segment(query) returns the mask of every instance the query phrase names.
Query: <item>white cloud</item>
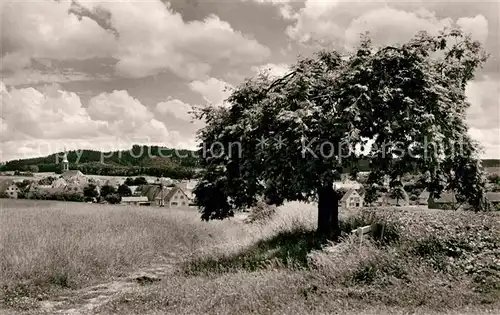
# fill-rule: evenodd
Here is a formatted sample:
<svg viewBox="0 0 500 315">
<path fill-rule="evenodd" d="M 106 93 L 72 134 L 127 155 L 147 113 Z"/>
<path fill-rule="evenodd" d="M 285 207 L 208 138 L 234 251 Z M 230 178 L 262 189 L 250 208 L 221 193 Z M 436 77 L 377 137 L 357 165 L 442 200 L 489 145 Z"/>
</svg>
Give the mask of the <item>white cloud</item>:
<svg viewBox="0 0 500 315">
<path fill-rule="evenodd" d="M 12 138 L 8 140 L 21 140 L 27 138 L 36 138 L 43 139 L 63 137 L 73 135 L 84 138 L 97 135 L 101 123 L 92 121 L 82 106 L 79 98 L 75 93 L 71 93 L 59 90 L 59 86 L 56 85 L 45 88 L 43 92 L 32 88 L 2 90 L 2 118 L 6 122 Z"/>
<path fill-rule="evenodd" d="M 90 116 L 93 120 L 104 121 L 108 122 L 108 128 L 117 132 L 128 133 L 133 132 L 142 127 L 153 119 L 153 114 L 143 105 L 136 99 L 132 97 L 125 91 L 114 91 L 111 93 L 103 93 L 90 99 L 87 111 Z"/>
<path fill-rule="evenodd" d="M 484 16 L 480 15 L 476 15 L 476 16 L 472 18 L 466 17 L 459 18 L 457 21 L 457 25 L 461 28 L 466 32 L 472 34 L 472 37 L 484 43 L 488 36 L 488 20 Z"/>
<path fill-rule="evenodd" d="M 189 87 L 194 91 L 202 95 L 205 101 L 210 104 L 215 106 L 219 106 L 223 105 L 225 100 L 230 96 L 232 86 L 228 83 L 215 78 L 210 78 L 204 81 L 200 81 L 196 80 L 189 83 Z"/>
<path fill-rule="evenodd" d="M 30 69 L 23 69 L 12 73 L 12 74 L 3 76 L 3 83 L 9 86 L 25 85 L 29 85 L 45 83 L 62 83 L 76 81 L 89 81 L 97 79 L 102 80 L 110 80 L 108 78 L 101 76 L 97 78 L 81 72 L 71 71 L 66 70 L 64 71 L 42 71 Z"/>
<path fill-rule="evenodd" d="M 482 80 L 471 81 L 466 88 L 466 96 L 471 105 L 468 111 L 467 119 L 470 126 L 469 134 L 475 139 L 481 143 L 484 148 L 484 156 L 491 158 L 500 158 L 500 82 L 494 78 L 486 77 Z"/>
<path fill-rule="evenodd" d="M 490 77 L 486 77 L 481 80 L 475 80 L 469 83 L 466 88 L 466 95 L 468 100 L 471 105 L 468 111 L 468 120 L 471 125 L 476 127 L 489 128 L 500 127 L 500 83 L 497 79 Z"/>
<path fill-rule="evenodd" d="M 65 146 L 76 149 L 87 148 L 102 150 L 116 150 L 129 148 L 133 144 L 161 145 L 181 148 L 192 145 L 194 135 L 185 133 L 181 130 L 168 130 L 164 122 L 157 119 L 153 113 L 136 99 L 132 97 L 125 91 L 115 91 L 111 93 L 103 93 L 90 99 L 88 107 L 84 107 L 78 95 L 64 90 L 56 84 L 37 89 L 33 88 L 6 88 L 4 83 L 0 81 L 0 90 L 2 103 L 1 124 L 1 160 L 37 156 L 41 156 L 60 151 Z"/>
<path fill-rule="evenodd" d="M 347 47 L 351 47 L 359 41 L 359 34 L 369 30 L 374 43 L 381 45 L 387 45 L 397 43 L 402 43 L 412 38 L 418 31 L 423 30 L 435 35 L 446 26 L 452 26 L 452 20 L 448 18 L 442 19 L 438 19 L 430 12 L 423 10 L 416 12 L 410 12 L 388 8 L 381 8 L 369 12 L 353 20 L 345 32 L 345 39 Z"/>
<path fill-rule="evenodd" d="M 500 128 L 482 129 L 476 128 L 472 127 L 474 128 L 470 128 L 469 133 L 472 138 L 480 142 L 482 149 L 482 158 L 499 159 L 500 157 Z"/>
<path fill-rule="evenodd" d="M 163 116 L 168 116 L 172 115 L 177 118 L 184 121 L 191 121 L 193 117 L 190 113 L 193 109 L 191 105 L 180 100 L 176 99 L 169 99 L 168 101 L 161 102 L 156 105 L 156 112 Z"/>
<path fill-rule="evenodd" d="M 263 71 L 268 71 L 271 76 L 280 77 L 290 72 L 289 65 L 283 64 L 284 63 L 278 64 L 269 63 L 264 65 L 258 66 L 253 66 L 252 69 L 256 74 L 260 73 Z"/>
<path fill-rule="evenodd" d="M 308 0 L 303 8 L 293 11 L 289 5 L 281 11 L 283 17 L 291 21 L 291 25 L 287 26 L 286 33 L 291 39 L 308 46 L 330 47 L 334 45 L 338 48 L 350 48 L 358 42 L 360 34 L 369 31 L 375 44 L 380 45 L 406 41 L 415 35 L 419 30 L 425 30 L 434 35 L 445 26 L 458 26 L 471 33 L 475 39 L 485 41 L 488 35 L 488 23 L 485 17 L 481 15 L 473 17 L 463 17 L 454 22 L 451 18 L 438 18 L 434 13 L 422 7 L 414 12 L 399 8 L 391 7 L 392 4 L 376 2 L 369 3 L 332 1 L 321 2 Z M 401 8 L 401 2 L 397 5 Z"/>
<path fill-rule="evenodd" d="M 3 15 L 3 24 L 2 42 L 7 41 L 19 55 L 35 58 L 76 59 L 82 59 L 100 56 L 110 56 L 114 49 L 115 43 L 114 36 L 97 25 L 93 20 L 87 19 L 80 20 L 74 15 L 68 13 L 71 2 L 64 0 L 59 2 L 51 1 L 11 2 L 4 4 Z"/>
<path fill-rule="evenodd" d="M 157 1 L 153 2 L 123 1 L 118 2 L 100 1 L 82 2 L 80 5 L 91 11 L 97 8 L 110 13 L 110 20 L 105 22 L 112 25 L 113 33 L 100 27 L 96 21 L 85 16 L 80 19 L 74 14 L 68 14 L 71 2 L 67 0 L 53 1 L 20 2 L 6 5 L 3 16 L 5 21 L 2 37 L 2 44 L 10 54 L 5 57 L 6 67 L 19 69 L 29 64 L 29 57 L 38 58 L 52 58 L 60 60 L 77 59 L 86 59 L 96 57 L 112 57 L 117 60 L 116 69 L 118 74 L 129 77 L 142 77 L 168 70 L 188 79 L 206 79 L 212 65 L 221 62 L 229 64 L 252 64 L 261 62 L 270 55 L 270 50 L 253 39 L 248 38 L 232 28 L 230 24 L 212 15 L 201 21 L 184 22 L 181 15 L 172 11 L 167 4 Z M 114 30 L 120 35 L 115 38 Z"/>
</svg>

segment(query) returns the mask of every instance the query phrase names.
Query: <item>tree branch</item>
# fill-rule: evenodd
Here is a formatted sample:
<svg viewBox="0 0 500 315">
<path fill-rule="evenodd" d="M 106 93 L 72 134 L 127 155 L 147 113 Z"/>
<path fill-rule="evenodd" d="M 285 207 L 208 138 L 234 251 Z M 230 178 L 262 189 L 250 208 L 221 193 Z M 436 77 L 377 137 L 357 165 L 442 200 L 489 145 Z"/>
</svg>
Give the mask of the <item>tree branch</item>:
<svg viewBox="0 0 500 315">
<path fill-rule="evenodd" d="M 272 88 L 273 88 L 279 85 L 281 85 L 285 84 L 285 80 L 293 77 L 297 72 L 298 71 L 293 71 L 286 75 L 281 78 L 275 80 L 269 87 L 265 92 L 266 95 Z"/>
</svg>

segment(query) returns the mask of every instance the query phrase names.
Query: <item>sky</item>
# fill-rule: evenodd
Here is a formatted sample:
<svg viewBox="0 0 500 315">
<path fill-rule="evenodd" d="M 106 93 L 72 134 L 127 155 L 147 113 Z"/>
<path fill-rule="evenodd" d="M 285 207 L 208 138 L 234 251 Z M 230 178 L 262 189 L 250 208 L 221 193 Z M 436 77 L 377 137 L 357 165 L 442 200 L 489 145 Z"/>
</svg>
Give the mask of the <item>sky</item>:
<svg viewBox="0 0 500 315">
<path fill-rule="evenodd" d="M 55 0 L 15 1 L 0 0 L 0 53 L 1 132 L 0 161 L 40 156 L 64 150 L 93 149 L 106 151 L 129 149 L 132 144 L 160 145 L 180 149 L 194 149 L 196 145 L 195 132 L 204 124 L 192 120 L 190 113 L 193 107 L 212 105 L 221 106 L 232 88 L 265 68 L 275 75 L 285 74 L 298 55 L 308 56 L 321 49 L 333 49 L 346 52 L 358 43 L 360 33 L 369 31 L 375 44 L 380 45 L 405 42 L 422 29 L 434 34 L 445 27 L 460 27 L 480 41 L 492 56 L 465 90 L 471 106 L 468 113 L 469 134 L 483 145 L 483 158 L 500 158 L 500 120 L 499 1 L 369 1 L 205 0 L 77 1 Z"/>
</svg>

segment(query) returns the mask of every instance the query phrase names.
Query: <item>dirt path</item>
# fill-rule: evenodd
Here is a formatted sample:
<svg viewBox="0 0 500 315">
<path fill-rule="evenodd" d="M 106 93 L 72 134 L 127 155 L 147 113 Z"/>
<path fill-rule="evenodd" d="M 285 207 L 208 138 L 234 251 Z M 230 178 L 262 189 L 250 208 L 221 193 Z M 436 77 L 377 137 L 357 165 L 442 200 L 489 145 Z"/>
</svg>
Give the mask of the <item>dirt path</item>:
<svg viewBox="0 0 500 315">
<path fill-rule="evenodd" d="M 95 309 L 111 301 L 115 298 L 125 293 L 129 293 L 139 289 L 145 285 L 160 281 L 173 272 L 175 263 L 173 261 L 153 265 L 147 269 L 143 269 L 126 276 L 118 278 L 112 281 L 89 287 L 69 292 L 67 294 L 56 297 L 50 300 L 42 301 L 39 311 L 43 314 L 85 315 L 94 314 Z"/>
</svg>

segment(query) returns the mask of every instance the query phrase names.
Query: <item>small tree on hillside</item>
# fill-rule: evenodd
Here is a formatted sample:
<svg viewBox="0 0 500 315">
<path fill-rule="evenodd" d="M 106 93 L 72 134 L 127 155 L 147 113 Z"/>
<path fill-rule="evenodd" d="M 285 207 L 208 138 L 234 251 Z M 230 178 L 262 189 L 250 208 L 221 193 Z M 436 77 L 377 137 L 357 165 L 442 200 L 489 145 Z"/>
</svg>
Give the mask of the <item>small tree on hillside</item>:
<svg viewBox="0 0 500 315">
<path fill-rule="evenodd" d="M 406 197 L 406 195 L 404 189 L 402 185 L 398 185 L 394 187 L 391 190 L 390 194 L 391 198 L 396 199 L 396 203 L 399 207 L 399 202 L 400 200 L 404 200 Z"/>
<path fill-rule="evenodd" d="M 368 205 L 372 205 L 378 198 L 378 191 L 376 185 L 370 185 L 369 187 L 365 187 L 364 202 Z"/>
<path fill-rule="evenodd" d="M 481 208 L 485 181 L 479 160 L 476 156 L 477 144 L 467 135 L 465 86 L 474 76 L 475 71 L 487 58 L 480 44 L 458 30 L 445 30 L 438 36 L 433 37 L 423 32 L 405 44 L 375 48 L 366 35 L 352 54 L 344 56 L 335 51 L 323 51 L 310 58 L 300 58 L 289 73 L 275 80 L 265 73 L 246 81 L 234 90 L 228 99 L 229 107 L 208 107 L 200 110 L 198 117 L 205 119 L 206 127 L 199 131 L 201 164 L 204 170 L 194 192 L 204 220 L 221 219 L 254 205 L 261 196 L 273 195 L 277 201 L 307 201 L 318 200 L 318 233 L 329 236 L 332 228 L 338 233 L 338 197 L 331 186 L 345 171 L 355 177 L 361 160 L 369 160 L 371 171 L 367 184 L 379 183 L 388 175 L 393 182 L 405 174 L 418 172 L 428 174 L 426 186 L 434 196 L 451 186 L 477 209 Z M 355 154 L 357 147 L 369 149 Z M 366 147 L 370 139 L 374 141 L 371 149 Z"/>
</svg>

